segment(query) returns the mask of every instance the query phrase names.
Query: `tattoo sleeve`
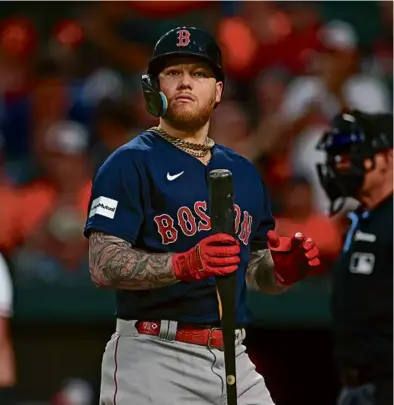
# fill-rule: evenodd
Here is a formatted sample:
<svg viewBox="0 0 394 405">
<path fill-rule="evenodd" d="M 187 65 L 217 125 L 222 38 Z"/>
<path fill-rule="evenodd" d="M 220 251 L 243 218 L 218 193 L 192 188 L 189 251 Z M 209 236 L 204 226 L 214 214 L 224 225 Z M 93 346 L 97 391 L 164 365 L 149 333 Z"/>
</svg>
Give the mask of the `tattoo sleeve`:
<svg viewBox="0 0 394 405">
<path fill-rule="evenodd" d="M 89 237 L 89 268 L 92 279 L 97 286 L 108 287 L 132 290 L 145 290 L 157 288 L 176 283 L 178 280 L 174 277 L 172 267 L 172 253 L 149 253 L 132 247 L 130 243 L 122 239 L 99 232 L 92 232 Z"/>
<path fill-rule="evenodd" d="M 251 256 L 247 270 L 246 279 L 247 283 L 251 288 L 267 294 L 279 294 L 285 291 L 288 287 L 281 286 L 276 283 L 274 273 L 274 263 L 269 249 L 264 249 L 251 252 Z"/>
</svg>

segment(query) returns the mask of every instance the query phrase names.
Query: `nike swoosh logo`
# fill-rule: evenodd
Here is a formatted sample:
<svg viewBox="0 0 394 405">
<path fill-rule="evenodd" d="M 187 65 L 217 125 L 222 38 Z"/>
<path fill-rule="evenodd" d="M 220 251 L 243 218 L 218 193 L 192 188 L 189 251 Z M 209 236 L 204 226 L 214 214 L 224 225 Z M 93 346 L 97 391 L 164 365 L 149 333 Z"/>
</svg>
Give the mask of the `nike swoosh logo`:
<svg viewBox="0 0 394 405">
<path fill-rule="evenodd" d="M 182 175 L 185 172 L 183 171 L 179 173 L 174 175 L 169 175 L 171 174 L 167 172 L 167 180 L 172 181 L 176 179 Z"/>
</svg>

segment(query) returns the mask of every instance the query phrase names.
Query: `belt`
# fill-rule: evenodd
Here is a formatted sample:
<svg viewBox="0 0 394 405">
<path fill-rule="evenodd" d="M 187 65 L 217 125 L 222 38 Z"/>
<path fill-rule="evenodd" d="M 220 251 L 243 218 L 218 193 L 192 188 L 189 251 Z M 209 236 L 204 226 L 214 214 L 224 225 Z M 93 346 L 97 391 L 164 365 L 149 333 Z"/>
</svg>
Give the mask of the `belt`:
<svg viewBox="0 0 394 405">
<path fill-rule="evenodd" d="M 205 346 L 221 350 L 224 348 L 223 337 L 222 331 L 217 328 L 203 329 L 194 327 L 191 325 L 178 325 L 174 338 L 175 341 L 192 344 Z M 138 332 L 137 333 L 155 336 L 159 336 L 160 332 L 160 322 L 143 321 L 139 321 L 134 325 Z"/>
</svg>

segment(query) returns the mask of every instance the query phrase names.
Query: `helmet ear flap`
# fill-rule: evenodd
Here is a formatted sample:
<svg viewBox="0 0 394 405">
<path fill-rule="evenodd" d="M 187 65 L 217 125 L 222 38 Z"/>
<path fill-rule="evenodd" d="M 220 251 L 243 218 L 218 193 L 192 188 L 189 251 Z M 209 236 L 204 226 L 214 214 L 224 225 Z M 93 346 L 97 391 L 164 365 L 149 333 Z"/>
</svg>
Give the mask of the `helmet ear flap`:
<svg viewBox="0 0 394 405">
<path fill-rule="evenodd" d="M 160 91 L 158 82 L 156 77 L 150 74 L 144 74 L 141 78 L 141 83 L 144 96 L 148 112 L 152 115 L 156 117 L 162 117 L 166 114 L 168 106 L 168 102 L 166 97 L 164 93 Z"/>
</svg>

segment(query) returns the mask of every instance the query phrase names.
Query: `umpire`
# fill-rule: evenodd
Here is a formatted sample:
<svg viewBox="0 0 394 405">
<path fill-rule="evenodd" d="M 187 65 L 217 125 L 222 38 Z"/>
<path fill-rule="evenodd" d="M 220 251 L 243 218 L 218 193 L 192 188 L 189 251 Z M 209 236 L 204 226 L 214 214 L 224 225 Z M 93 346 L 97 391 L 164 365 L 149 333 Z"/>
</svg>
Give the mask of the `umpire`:
<svg viewBox="0 0 394 405">
<path fill-rule="evenodd" d="M 356 211 L 349 213 L 350 225 L 344 243 L 342 254 L 334 266 L 333 273 L 333 287 L 331 308 L 333 320 L 334 354 L 343 388 L 338 398 L 338 405 L 393 405 L 393 399 L 393 138 L 393 114 L 367 114 L 356 110 L 338 115 L 334 118 L 330 131 L 324 134 L 317 147 L 326 153 L 325 163 L 317 166 L 320 181 L 331 201 L 331 215 L 342 209 L 344 198 L 351 197 L 357 200 L 360 204 Z"/>
</svg>

